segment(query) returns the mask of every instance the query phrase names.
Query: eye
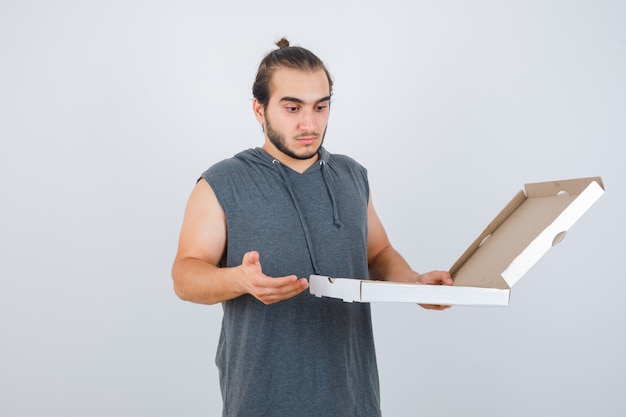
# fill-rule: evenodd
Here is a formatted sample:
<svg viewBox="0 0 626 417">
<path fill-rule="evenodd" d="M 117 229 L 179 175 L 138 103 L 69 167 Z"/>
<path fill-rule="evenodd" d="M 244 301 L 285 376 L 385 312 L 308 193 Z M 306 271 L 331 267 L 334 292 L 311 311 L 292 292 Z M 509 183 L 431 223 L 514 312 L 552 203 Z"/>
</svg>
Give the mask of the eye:
<svg viewBox="0 0 626 417">
<path fill-rule="evenodd" d="M 289 105 L 291 106 L 285 106 L 285 109 L 289 112 L 294 113 L 298 111 L 298 106 L 293 106 Z"/>
<path fill-rule="evenodd" d="M 316 106 L 316 110 L 320 112 L 323 111 L 328 108 L 328 105 L 326 104 L 321 104 Z"/>
</svg>

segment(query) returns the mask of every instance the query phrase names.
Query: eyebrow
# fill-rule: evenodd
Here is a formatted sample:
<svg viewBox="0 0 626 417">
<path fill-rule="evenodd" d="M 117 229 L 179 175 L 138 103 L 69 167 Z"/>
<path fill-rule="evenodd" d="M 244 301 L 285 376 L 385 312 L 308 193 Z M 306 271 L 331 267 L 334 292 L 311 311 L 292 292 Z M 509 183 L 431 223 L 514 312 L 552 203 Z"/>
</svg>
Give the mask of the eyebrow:
<svg viewBox="0 0 626 417">
<path fill-rule="evenodd" d="M 279 101 L 282 102 L 292 102 L 300 104 L 305 104 L 305 102 L 301 99 L 293 97 L 286 96 L 281 98 Z M 322 98 L 316 101 L 315 100 L 315 104 L 322 103 L 320 102 L 330 101 L 331 97 L 330 95 Z"/>
</svg>

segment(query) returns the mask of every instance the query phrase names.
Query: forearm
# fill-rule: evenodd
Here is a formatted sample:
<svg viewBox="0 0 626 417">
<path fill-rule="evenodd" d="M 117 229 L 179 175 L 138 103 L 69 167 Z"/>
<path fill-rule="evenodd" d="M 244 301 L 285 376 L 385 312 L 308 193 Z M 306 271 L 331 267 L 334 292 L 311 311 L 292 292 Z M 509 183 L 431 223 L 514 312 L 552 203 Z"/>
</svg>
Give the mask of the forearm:
<svg viewBox="0 0 626 417">
<path fill-rule="evenodd" d="M 198 259 L 192 258 L 184 258 L 175 260 L 172 270 L 172 275 L 174 282 L 174 290 L 177 296 L 186 301 L 203 304 L 214 304 L 238 297 L 245 293 L 237 278 L 238 273 L 237 267 L 229 268 L 221 268 Z"/>
<path fill-rule="evenodd" d="M 369 262 L 369 279 L 402 282 L 414 282 L 418 281 L 420 274 L 414 271 L 406 261 L 393 247 L 389 245 L 372 257 Z"/>
</svg>

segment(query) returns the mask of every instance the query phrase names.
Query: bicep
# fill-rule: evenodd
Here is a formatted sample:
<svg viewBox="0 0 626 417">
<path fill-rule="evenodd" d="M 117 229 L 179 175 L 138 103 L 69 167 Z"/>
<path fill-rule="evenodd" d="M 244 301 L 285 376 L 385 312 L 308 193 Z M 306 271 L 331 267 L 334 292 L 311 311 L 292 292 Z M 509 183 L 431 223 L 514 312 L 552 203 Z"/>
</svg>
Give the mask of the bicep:
<svg viewBox="0 0 626 417">
<path fill-rule="evenodd" d="M 225 214 L 215 194 L 209 184 L 204 179 L 200 179 L 192 191 L 186 206 L 184 217 L 179 240 L 177 259 L 192 258 L 202 260 L 211 264 L 217 266 L 225 250 L 227 235 Z"/>
</svg>

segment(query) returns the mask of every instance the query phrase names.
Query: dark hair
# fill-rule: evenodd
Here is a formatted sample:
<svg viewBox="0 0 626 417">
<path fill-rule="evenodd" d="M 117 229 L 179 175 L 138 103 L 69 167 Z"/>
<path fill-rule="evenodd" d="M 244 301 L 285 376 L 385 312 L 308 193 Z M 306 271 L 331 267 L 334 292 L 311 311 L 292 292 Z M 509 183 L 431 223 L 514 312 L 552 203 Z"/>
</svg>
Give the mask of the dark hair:
<svg viewBox="0 0 626 417">
<path fill-rule="evenodd" d="M 290 46 L 289 41 L 284 37 L 275 43 L 279 47 L 267 54 L 260 63 L 252 90 L 254 99 L 255 97 L 263 107 L 267 106 L 270 96 L 270 89 L 269 85 L 273 74 L 278 68 L 283 67 L 305 71 L 309 72 L 321 69 L 325 72 L 329 83 L 329 92 L 332 96 L 332 90 L 333 82 L 330 74 L 325 65 L 315 54 L 304 48 L 296 46 Z"/>
</svg>

